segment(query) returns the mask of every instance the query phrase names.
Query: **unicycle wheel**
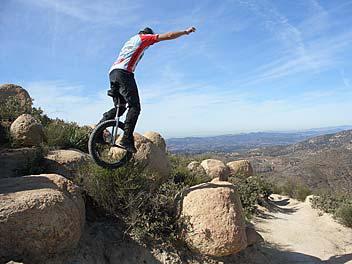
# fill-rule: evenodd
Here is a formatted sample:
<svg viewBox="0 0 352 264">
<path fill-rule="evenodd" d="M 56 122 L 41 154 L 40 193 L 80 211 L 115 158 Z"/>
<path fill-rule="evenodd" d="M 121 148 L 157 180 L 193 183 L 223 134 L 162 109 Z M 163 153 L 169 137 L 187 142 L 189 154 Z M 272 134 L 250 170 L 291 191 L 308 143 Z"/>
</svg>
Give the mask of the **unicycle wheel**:
<svg viewBox="0 0 352 264">
<path fill-rule="evenodd" d="M 117 129 L 115 120 L 108 120 L 101 123 L 95 128 L 91 134 L 89 139 L 88 146 L 89 153 L 92 158 L 96 164 L 102 167 L 111 169 L 115 169 L 120 167 L 126 164 L 132 158 L 133 154 L 119 147 L 115 143 L 117 142 L 112 142 L 112 136 L 116 128 Z M 123 131 L 125 125 L 121 122 L 119 122 L 118 127 Z"/>
</svg>

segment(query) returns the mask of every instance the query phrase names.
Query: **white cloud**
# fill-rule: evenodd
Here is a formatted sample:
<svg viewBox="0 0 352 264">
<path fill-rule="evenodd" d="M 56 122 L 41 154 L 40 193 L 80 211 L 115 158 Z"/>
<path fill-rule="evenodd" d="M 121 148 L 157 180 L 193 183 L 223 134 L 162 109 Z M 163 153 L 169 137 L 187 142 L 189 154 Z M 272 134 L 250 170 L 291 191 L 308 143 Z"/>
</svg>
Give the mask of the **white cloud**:
<svg viewBox="0 0 352 264">
<path fill-rule="evenodd" d="M 309 1 L 314 16 L 310 16 L 298 25 L 291 23 L 271 2 L 247 1 L 240 2 L 251 10 L 263 23 L 265 29 L 269 34 L 270 41 L 275 41 L 275 54 L 270 58 L 263 56 L 267 62 L 257 67 L 235 85 L 225 86 L 223 78 L 233 79 L 234 73 L 230 65 L 218 64 L 220 52 L 216 47 L 221 38 L 217 38 L 218 30 L 211 30 L 189 41 L 177 40 L 177 48 L 172 47 L 156 54 L 153 60 L 155 64 L 144 62 L 144 66 L 153 65 L 147 69 L 144 79 L 139 77 L 142 106 L 142 112 L 138 122 L 137 131 L 158 130 L 168 137 L 175 136 L 222 134 L 248 131 L 293 129 L 345 124 L 352 122 L 350 115 L 352 105 L 345 99 L 352 98 L 351 94 L 347 95 L 333 87 L 332 91 L 316 90 L 304 85 L 306 91 L 294 96 L 289 92 L 285 93 L 285 98 L 270 94 L 269 90 L 266 96 L 274 99 L 264 99 L 253 91 L 241 92 L 244 85 L 257 84 L 301 73 L 313 73 L 322 71 L 339 65 L 341 56 L 352 41 L 352 31 L 324 34 L 326 28 L 330 26 L 330 13 L 322 8 L 317 1 Z M 86 124 L 96 123 L 101 117 L 102 113 L 112 107 L 111 99 L 106 96 L 104 87 L 101 92 L 87 94 L 87 88 L 80 83 L 74 84 L 64 81 L 49 81 L 28 82 L 24 86 L 35 100 L 35 105 L 41 107 L 51 116 Z M 79 30 L 90 30 L 93 22 L 98 25 L 113 23 L 124 25 L 140 19 L 136 16 L 139 5 L 123 2 L 110 1 L 103 2 L 83 1 L 16 0 L 50 10 L 63 17 L 70 17 L 89 26 Z M 231 25 L 223 24 L 222 15 L 227 12 L 228 2 L 221 4 L 209 15 L 204 11 L 210 7 L 202 2 L 202 6 L 193 9 L 184 17 L 175 16 L 165 21 L 153 17 L 155 24 L 164 23 L 161 27 L 173 25 L 181 26 L 185 23 L 192 22 L 217 27 L 220 23 L 219 31 L 236 32 L 250 26 L 249 21 L 231 21 Z M 207 58 L 211 67 L 218 67 L 224 75 L 219 76 L 219 88 L 209 84 L 212 76 L 203 79 L 189 78 L 188 73 L 181 70 L 183 65 L 178 61 L 185 58 L 186 54 L 198 55 Z M 98 38 L 91 38 L 93 42 L 85 41 L 86 47 L 96 47 L 95 54 L 99 54 L 106 42 Z M 342 80 L 346 87 L 350 88 L 350 80 L 343 73 Z M 54 35 L 51 49 L 55 52 L 55 44 L 60 35 Z M 60 29 L 60 25 L 54 24 L 53 33 Z M 76 35 L 71 34 L 72 42 L 77 41 Z M 252 45 L 262 45 L 260 41 Z"/>
<path fill-rule="evenodd" d="M 140 9 L 140 4 L 135 1 L 134 2 L 122 0 L 116 1 L 105 0 L 95 1 L 91 1 L 75 0 L 77 1 L 63 0 L 58 1 L 52 0 L 16 0 L 28 4 L 33 5 L 55 11 L 55 12 L 86 22 L 98 23 L 123 25 L 135 21 L 138 17 L 134 14 L 137 14 L 136 10 Z"/>
<path fill-rule="evenodd" d="M 336 6 L 334 10 L 328 12 L 316 1 L 307 2 L 311 8 L 311 14 L 297 26 L 291 25 L 285 17 L 281 14 L 271 5 L 267 5 L 267 0 L 264 3 L 256 1 L 241 1 L 252 9 L 257 16 L 263 19 L 265 27 L 273 34 L 273 36 L 282 42 L 283 46 L 277 48 L 277 52 L 271 56 L 270 61 L 257 67 L 244 78 L 237 82 L 243 85 L 251 85 L 282 78 L 288 76 L 303 73 L 308 73 L 312 74 L 321 72 L 334 67 L 339 67 L 339 63 L 343 60 L 344 53 L 350 46 L 352 42 L 352 30 L 340 31 L 333 33 L 325 34 L 327 29 L 332 25 L 330 17 L 331 13 L 338 11 L 343 6 Z"/>
<path fill-rule="evenodd" d="M 36 82 L 31 82 L 24 84 L 29 93 L 34 100 L 34 106 L 42 108 L 46 114 L 53 118 L 57 117 L 69 121 L 77 122 L 80 124 L 89 124 L 96 123 L 102 117 L 102 113 L 112 107 L 112 102 L 110 98 L 106 96 L 105 89 L 101 89 L 102 92 L 95 94 L 89 94 L 85 91 L 85 87 L 79 84 L 72 84 L 62 81 L 38 81 Z"/>
<path fill-rule="evenodd" d="M 351 113 L 352 107 L 348 99 L 352 96 L 343 89 L 331 93 L 324 91 L 317 90 L 296 95 L 296 96 L 279 99 L 257 100 L 258 94 L 240 94 L 234 91 L 221 92 L 209 87 L 205 91 L 199 90 L 194 91 L 176 90 L 171 94 L 162 93 L 155 97 L 152 101 L 144 103 L 148 96 L 141 92 L 142 106 L 142 111 L 135 131 L 142 132 L 150 130 L 160 131 L 166 137 L 197 135 L 211 135 L 266 130 L 285 130 L 348 124 L 352 122 L 351 116 L 347 113 Z M 105 90 L 97 94 L 87 94 L 84 87 L 80 85 L 72 85 L 62 81 L 39 81 L 25 84 L 24 86 L 35 100 L 34 104 L 41 107 L 51 117 L 58 117 L 70 121 L 75 121 L 82 125 L 96 123 L 101 117 L 103 112 L 107 111 L 112 105 L 111 99 L 105 95 Z M 197 83 L 189 84 L 196 87 Z M 322 98 L 330 100 L 317 100 Z"/>
<path fill-rule="evenodd" d="M 328 126 L 333 125 L 350 124 L 352 120 L 351 116 L 343 113 L 349 113 L 352 109 L 348 100 L 338 99 L 331 100 L 331 96 L 327 93 L 316 91 L 316 94 L 301 94 L 294 97 L 296 98 L 272 99 L 259 101 L 253 100 L 246 96 L 236 96 L 236 94 L 218 94 L 214 93 L 194 94 L 181 93 L 167 97 L 162 100 L 150 105 L 144 105 L 139 123 L 139 129 L 143 130 L 156 130 L 161 132 L 168 137 L 211 135 L 230 133 L 235 133 L 252 131 L 275 130 L 286 130 Z M 323 97 L 330 100 L 317 100 Z"/>
<path fill-rule="evenodd" d="M 294 53 L 300 56 L 305 56 L 305 45 L 301 35 L 302 35 L 300 30 L 292 24 L 289 21 L 283 14 L 279 12 L 275 6 L 269 1 L 265 0 L 261 1 L 247 0 L 240 0 L 239 2 L 243 5 L 248 7 L 257 16 L 261 19 L 262 23 L 267 31 L 269 32 L 286 47 L 286 49 L 290 54 Z"/>
</svg>

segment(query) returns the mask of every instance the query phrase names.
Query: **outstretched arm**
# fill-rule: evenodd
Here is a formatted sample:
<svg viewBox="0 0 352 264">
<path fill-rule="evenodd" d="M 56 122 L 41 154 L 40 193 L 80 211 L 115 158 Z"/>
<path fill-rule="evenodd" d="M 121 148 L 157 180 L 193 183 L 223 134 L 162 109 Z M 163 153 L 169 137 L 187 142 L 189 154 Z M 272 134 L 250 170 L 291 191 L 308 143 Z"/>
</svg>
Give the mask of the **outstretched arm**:
<svg viewBox="0 0 352 264">
<path fill-rule="evenodd" d="M 191 33 L 196 31 L 195 27 L 191 27 L 183 31 L 179 31 L 169 32 L 161 34 L 158 35 L 158 41 L 170 40 L 175 39 L 181 36 L 190 34 Z"/>
</svg>

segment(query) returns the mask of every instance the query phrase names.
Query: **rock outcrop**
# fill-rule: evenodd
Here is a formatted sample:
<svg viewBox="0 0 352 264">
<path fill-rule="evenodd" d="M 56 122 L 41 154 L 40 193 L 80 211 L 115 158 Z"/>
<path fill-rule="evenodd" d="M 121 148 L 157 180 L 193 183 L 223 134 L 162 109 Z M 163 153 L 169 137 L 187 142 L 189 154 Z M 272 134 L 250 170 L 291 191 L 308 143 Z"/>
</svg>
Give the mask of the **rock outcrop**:
<svg viewBox="0 0 352 264">
<path fill-rule="evenodd" d="M 150 170 L 153 174 L 153 179 L 157 182 L 161 182 L 166 179 L 169 175 L 170 171 L 170 166 L 168 158 L 165 152 L 163 151 L 149 139 L 137 133 L 134 133 L 135 146 L 138 152 L 134 154 L 134 161 L 139 165 L 144 166 Z M 124 150 L 117 148 L 111 148 L 110 155 L 114 158 L 121 156 L 124 152 Z"/>
<path fill-rule="evenodd" d="M 62 175 L 70 179 L 74 179 L 77 172 L 80 167 L 88 164 L 91 160 L 89 155 L 81 151 L 73 149 L 67 150 L 55 150 L 51 151 L 44 157 L 43 162 L 43 167 L 45 168 L 45 172 L 50 173 L 54 173 Z"/>
<path fill-rule="evenodd" d="M 221 180 L 226 181 L 228 178 L 229 174 L 229 170 L 228 168 L 222 161 L 214 159 L 206 159 L 201 162 L 201 166 L 203 167 L 207 175 L 213 179 L 215 178 L 219 178 Z"/>
<path fill-rule="evenodd" d="M 10 132 L 13 139 L 18 145 L 26 147 L 39 146 L 43 141 L 44 134 L 42 125 L 38 122 L 35 118 L 28 114 L 23 114 L 17 118 L 12 124 L 10 128 Z"/>
<path fill-rule="evenodd" d="M 33 168 L 35 166 L 39 166 L 40 161 L 42 157 L 42 153 L 41 149 L 37 148 L 19 148 L 15 149 L 0 149 L 0 178 L 6 178 L 20 176 L 25 174 L 29 167 Z"/>
<path fill-rule="evenodd" d="M 159 133 L 152 131 L 148 131 L 143 134 L 143 136 L 147 138 L 151 141 L 157 146 L 164 152 L 166 152 L 166 143 L 164 139 Z"/>
<path fill-rule="evenodd" d="M 14 178 L 0 179 L 0 261 L 15 259 L 20 259 L 26 263 L 41 263 L 48 256 L 62 253 L 73 249 L 77 244 L 81 236 L 85 220 L 85 205 L 79 188 L 70 181 L 59 175 L 53 174 L 42 174 Z"/>
<path fill-rule="evenodd" d="M 232 176 L 242 176 L 246 177 L 253 176 L 253 169 L 251 163 L 247 160 L 239 160 L 237 161 L 233 161 L 226 164 L 228 167 Z"/>
<path fill-rule="evenodd" d="M 236 253 L 247 247 L 247 242 L 246 229 L 242 207 L 237 190 L 231 183 L 215 179 L 211 182 L 198 185 L 191 187 L 182 194 L 181 207 L 181 216 L 186 225 L 184 231 L 185 241 L 191 250 L 203 254 L 213 256 L 224 256 Z"/>
<path fill-rule="evenodd" d="M 197 174 L 206 174 L 206 172 L 204 168 L 202 167 L 200 162 L 196 161 L 194 161 L 190 162 L 187 166 L 187 169 L 191 172 Z"/>
<path fill-rule="evenodd" d="M 1 84 L 0 87 L 0 103 L 4 102 L 10 97 L 15 97 L 19 100 L 21 107 L 31 107 L 32 105 L 32 100 L 29 95 L 27 91 L 20 86 L 13 84 Z"/>
</svg>

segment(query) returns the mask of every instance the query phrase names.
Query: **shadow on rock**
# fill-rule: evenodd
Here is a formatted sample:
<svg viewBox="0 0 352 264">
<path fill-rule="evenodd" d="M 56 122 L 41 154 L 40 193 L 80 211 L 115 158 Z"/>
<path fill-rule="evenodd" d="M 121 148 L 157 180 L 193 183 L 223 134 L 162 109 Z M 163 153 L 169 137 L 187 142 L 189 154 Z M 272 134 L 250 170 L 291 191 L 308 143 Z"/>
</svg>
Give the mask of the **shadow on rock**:
<svg viewBox="0 0 352 264">
<path fill-rule="evenodd" d="M 7 178 L 0 180 L 0 194 L 4 195 L 10 193 L 33 190 L 46 189 L 53 189 L 57 190 L 59 188 L 58 187 L 53 181 L 46 177 L 42 176 L 29 177 L 23 176 L 25 177 L 15 177 L 10 180 Z"/>
<path fill-rule="evenodd" d="M 54 257 L 45 263 L 48 264 L 57 264 L 61 263 L 70 264 L 111 264 L 115 263 L 124 264 L 161 264 L 161 262 L 153 256 L 149 248 L 147 248 L 139 244 L 131 238 L 124 232 L 126 229 L 124 222 L 114 217 L 109 217 L 107 212 L 103 209 L 95 205 L 93 200 L 88 196 L 86 196 L 86 224 L 82 236 L 76 249 L 69 254 Z"/>
</svg>

